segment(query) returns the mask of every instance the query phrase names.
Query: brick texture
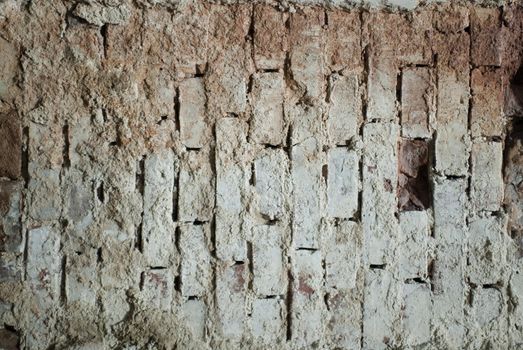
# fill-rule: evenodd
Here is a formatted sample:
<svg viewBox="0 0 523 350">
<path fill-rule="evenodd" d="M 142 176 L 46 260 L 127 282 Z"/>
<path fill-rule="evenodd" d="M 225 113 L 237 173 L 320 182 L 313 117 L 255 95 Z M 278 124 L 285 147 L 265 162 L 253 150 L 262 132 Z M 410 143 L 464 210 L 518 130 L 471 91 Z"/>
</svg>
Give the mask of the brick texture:
<svg viewBox="0 0 523 350">
<path fill-rule="evenodd" d="M 391 0 L 385 5 L 406 11 L 383 9 L 380 1 L 317 1 L 176 1 L 172 0 L 36 1 L 0 0 L 0 299 L 0 348 L 18 349 L 520 349 L 523 342 L 523 9 L 514 2 L 499 2 L 499 7 L 453 1 Z"/>
</svg>

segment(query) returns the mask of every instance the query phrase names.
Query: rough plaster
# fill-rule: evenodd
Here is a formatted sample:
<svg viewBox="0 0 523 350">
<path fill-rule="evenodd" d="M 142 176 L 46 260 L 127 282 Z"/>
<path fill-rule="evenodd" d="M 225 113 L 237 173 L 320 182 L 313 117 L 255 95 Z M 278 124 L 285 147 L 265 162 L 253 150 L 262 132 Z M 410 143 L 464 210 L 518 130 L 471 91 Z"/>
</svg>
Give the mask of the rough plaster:
<svg viewBox="0 0 523 350">
<path fill-rule="evenodd" d="M 114 0 L 96 1 L 0 1 L 0 344 L 5 349 L 523 349 L 523 120 L 523 8 L 514 2 L 426 3 L 410 13 L 395 10 L 417 7 L 418 1 L 346 2 L 282 1 L 216 3 L 199 1 Z M 393 9 L 371 9 L 381 4 Z"/>
</svg>

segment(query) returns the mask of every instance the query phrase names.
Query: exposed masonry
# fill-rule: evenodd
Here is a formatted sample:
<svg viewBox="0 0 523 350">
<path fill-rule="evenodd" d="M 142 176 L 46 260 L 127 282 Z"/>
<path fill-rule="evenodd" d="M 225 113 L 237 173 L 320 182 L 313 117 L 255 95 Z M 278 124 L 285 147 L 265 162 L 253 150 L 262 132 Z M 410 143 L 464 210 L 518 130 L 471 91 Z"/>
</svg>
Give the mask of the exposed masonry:
<svg viewBox="0 0 523 350">
<path fill-rule="evenodd" d="M 0 349 L 48 349 L 420 349 L 514 349 L 523 347 L 523 73 L 523 8 L 513 5 L 491 8 L 450 5 L 427 6 L 408 13 L 268 4 L 219 4 L 166 1 L 7 1 L 0 2 L 0 313 Z"/>
</svg>

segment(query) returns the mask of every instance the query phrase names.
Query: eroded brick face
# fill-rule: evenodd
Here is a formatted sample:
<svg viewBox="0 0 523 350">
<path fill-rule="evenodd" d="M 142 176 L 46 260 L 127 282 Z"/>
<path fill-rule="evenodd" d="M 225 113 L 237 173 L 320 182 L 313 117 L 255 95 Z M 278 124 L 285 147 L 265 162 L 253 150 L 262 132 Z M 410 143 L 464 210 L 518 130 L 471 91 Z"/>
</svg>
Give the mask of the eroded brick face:
<svg viewBox="0 0 523 350">
<path fill-rule="evenodd" d="M 176 0 L 28 1 L 0 0 L 0 300 L 0 348 L 13 349 L 419 349 L 518 349 L 523 343 L 523 11 L 518 3 L 489 7 L 461 4 L 430 4 L 417 8 L 414 0 L 388 1 L 411 11 L 343 7 L 347 2 L 335 0 L 324 6 L 314 1 L 180 1 Z"/>
</svg>

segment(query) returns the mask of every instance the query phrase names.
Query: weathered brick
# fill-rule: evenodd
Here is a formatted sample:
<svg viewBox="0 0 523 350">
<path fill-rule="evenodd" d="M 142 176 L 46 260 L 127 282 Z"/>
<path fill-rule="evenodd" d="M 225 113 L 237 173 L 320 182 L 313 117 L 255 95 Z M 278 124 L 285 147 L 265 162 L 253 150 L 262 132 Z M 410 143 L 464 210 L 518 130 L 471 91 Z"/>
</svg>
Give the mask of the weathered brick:
<svg viewBox="0 0 523 350">
<path fill-rule="evenodd" d="M 373 55 L 369 58 L 370 64 L 367 83 L 368 89 L 366 120 L 373 120 L 393 121 L 396 117 L 397 113 L 396 102 L 397 68 L 393 58 L 384 55 L 382 56 Z"/>
<path fill-rule="evenodd" d="M 318 107 L 308 106 L 309 105 L 298 104 L 298 105 L 286 107 L 286 111 L 292 124 L 291 125 L 292 130 L 291 135 L 291 139 L 292 145 L 300 144 L 308 139 L 312 138 L 320 142 L 324 142 L 324 127 L 322 113 L 322 109 Z"/>
<path fill-rule="evenodd" d="M 433 85 L 430 68 L 426 67 L 412 67 L 402 69 L 401 88 L 401 114 L 402 136 L 412 138 L 431 138 L 431 130 L 429 125 L 433 102 Z"/>
<path fill-rule="evenodd" d="M 208 289 L 210 284 L 211 272 L 211 256 L 209 251 L 208 244 L 210 233 L 210 227 L 208 223 L 203 225 L 184 225 L 180 227 L 180 234 L 179 241 L 181 257 L 181 287 L 182 295 L 187 296 L 203 296 Z"/>
<path fill-rule="evenodd" d="M 510 303 L 502 289 L 496 286 L 478 286 L 470 291 L 471 295 L 472 306 L 470 312 L 471 316 L 469 330 L 475 335 L 469 338 L 471 339 L 470 344 L 476 348 L 487 347 L 513 348 L 508 341 L 517 339 L 517 331 L 513 333 L 509 331 L 509 317 L 506 317 Z"/>
<path fill-rule="evenodd" d="M 462 176 L 466 174 L 468 170 L 468 165 L 470 142 L 468 134 L 468 97 L 469 93 L 468 78 L 461 82 L 452 76 L 448 76 L 444 74 L 439 74 L 438 79 L 438 110 L 436 118 L 437 122 L 437 130 L 435 144 L 435 151 L 436 171 L 446 175 Z"/>
<path fill-rule="evenodd" d="M 6 177 L 12 179 L 17 179 L 21 177 L 22 147 L 22 136 L 21 119 L 15 111 L 8 111 L 10 112 L 0 114 L 0 148 L 2 151 L 0 154 L 0 177 Z"/>
<path fill-rule="evenodd" d="M 262 296 L 280 295 L 284 293 L 286 289 L 287 278 L 283 265 L 283 252 L 282 248 L 283 240 L 283 230 L 277 225 L 261 225 L 253 227 L 253 284 L 253 288 L 256 294 Z"/>
<path fill-rule="evenodd" d="M 358 71 L 362 69 L 360 38 L 361 40 L 361 24 L 359 12 L 355 11 L 347 12 L 347 11 L 335 9 L 336 10 L 326 10 L 326 15 L 328 20 L 328 24 L 326 32 L 325 48 L 326 64 L 331 71 L 351 70 Z"/>
<path fill-rule="evenodd" d="M 287 154 L 281 149 L 265 149 L 257 158 L 254 162 L 255 187 L 257 195 L 257 206 L 260 214 L 265 217 L 272 220 L 282 217 L 286 211 L 287 205 L 285 196 L 285 192 L 288 187 L 288 180 L 289 169 Z"/>
<path fill-rule="evenodd" d="M 218 327 L 221 337 L 228 340 L 239 341 L 244 334 L 246 325 L 245 308 L 247 282 L 247 265 L 243 263 L 238 263 L 231 266 L 223 265 L 218 266 L 216 282 L 216 299 L 217 313 L 219 321 Z"/>
<path fill-rule="evenodd" d="M 285 330 L 284 323 L 282 318 L 284 305 L 283 301 L 275 298 L 271 299 L 254 299 L 252 307 L 252 313 L 251 326 L 253 338 L 263 344 L 273 344 L 285 338 Z"/>
<path fill-rule="evenodd" d="M 216 232 L 217 255 L 220 259 L 242 261 L 246 260 L 246 251 L 245 240 L 241 234 L 242 220 L 241 215 L 244 210 L 243 206 L 242 197 L 248 185 L 248 177 L 246 169 L 240 156 L 246 148 L 247 126 L 244 122 L 234 118 L 224 118 L 217 121 L 216 129 Z"/>
<path fill-rule="evenodd" d="M 155 267 L 161 266 L 165 267 L 168 266 L 174 252 L 174 246 L 175 228 L 172 216 L 173 210 L 173 191 L 175 183 L 175 160 L 173 152 L 169 149 L 165 149 L 156 154 L 151 154 L 146 157 L 145 164 L 143 206 L 143 226 L 142 251 L 148 264 Z"/>
<path fill-rule="evenodd" d="M 277 72 L 268 72 L 254 74 L 251 95 L 252 111 L 252 115 L 250 133 L 251 140 L 258 143 L 272 145 L 276 146 L 282 143 L 284 138 L 283 100 L 284 94 L 284 86 L 283 73 Z"/>
<path fill-rule="evenodd" d="M 210 13 L 207 7 L 197 3 L 188 3 L 179 10 L 176 16 L 172 16 L 171 20 L 173 24 L 174 34 L 169 37 L 172 41 L 175 61 L 177 69 L 187 74 L 191 74 L 202 73 L 208 60 L 209 48 L 209 37 L 211 33 L 209 30 L 210 20 Z"/>
<path fill-rule="evenodd" d="M 438 177 L 435 177 L 433 182 L 434 194 L 434 235 L 437 241 L 441 242 L 441 244 L 458 245 L 462 244 L 465 237 L 465 220 L 468 202 L 466 193 L 467 183 L 465 179 L 461 179 L 451 180 Z"/>
<path fill-rule="evenodd" d="M 212 217 L 214 205 L 214 179 L 208 175 L 213 173 L 212 169 L 210 155 L 204 151 L 197 152 L 191 151 L 185 154 L 181 161 L 179 178 L 178 217 L 178 221 L 191 222 L 196 220 L 201 221 L 209 221 Z"/>
<path fill-rule="evenodd" d="M 66 299 L 68 304 L 79 303 L 89 307 L 95 307 L 96 305 L 97 286 L 96 281 L 97 281 L 96 260 L 97 259 L 95 250 L 90 249 L 84 252 L 80 251 L 68 255 L 66 259 Z"/>
<path fill-rule="evenodd" d="M 363 233 L 365 238 L 364 247 L 364 254 L 370 264 L 385 264 L 391 247 L 393 237 L 397 237 L 398 224 L 395 216 L 397 177 L 397 163 L 396 146 L 399 133 L 398 125 L 374 123 L 365 125 L 363 132 L 363 139 L 365 146 L 363 161 L 363 188 L 362 215 Z"/>
<path fill-rule="evenodd" d="M 451 180 L 436 178 L 434 184 L 434 235 L 436 246 L 433 267 L 432 280 L 434 291 L 433 303 L 434 317 L 432 322 L 433 326 L 433 331 L 441 337 L 443 343 L 450 347 L 461 348 L 464 341 L 465 333 L 464 321 L 465 317 L 463 307 L 465 300 L 464 271 L 463 246 L 466 241 L 465 217 L 467 212 L 467 204 L 466 191 L 467 183 L 465 179 Z M 455 326 L 448 328 L 448 322 L 452 322 Z"/>
<path fill-rule="evenodd" d="M 179 102 L 180 134 L 181 142 L 188 148 L 201 148 L 209 142 L 210 134 L 211 131 L 208 125 L 205 108 L 206 100 L 205 90 L 202 78 L 189 78 L 180 83 L 179 90 Z"/>
<path fill-rule="evenodd" d="M 404 315 L 403 318 L 403 328 L 405 341 L 405 345 L 410 346 L 415 346 L 430 342 L 431 338 L 432 301 L 430 288 L 428 284 L 412 283 L 414 284 L 403 284 L 402 291 L 403 302 L 402 306 Z"/>
<path fill-rule="evenodd" d="M 0 255 L 0 283 L 8 282 L 6 283 L 15 282 L 19 282 L 22 276 L 22 272 L 17 262 L 16 256 L 7 253 L 1 252 Z"/>
<path fill-rule="evenodd" d="M 50 227 L 40 227 L 28 230 L 27 243 L 27 251 L 26 276 L 33 290 L 37 295 L 39 303 L 38 307 L 43 311 L 50 304 L 57 301 L 59 296 L 60 284 L 61 259 L 59 254 L 60 244 L 60 240 L 56 231 Z"/>
<path fill-rule="evenodd" d="M 441 38 L 435 45 L 438 53 L 438 63 L 437 67 L 438 83 L 436 126 L 437 130 L 435 146 L 436 171 L 448 175 L 465 175 L 468 169 L 468 163 L 469 139 L 467 130 L 468 126 L 469 84 L 469 66 L 468 57 L 469 37 L 465 34 L 456 34 Z"/>
<path fill-rule="evenodd" d="M 16 42 L 10 42 L 3 38 L 0 41 L 0 50 L 3 54 L 3 58 L 0 64 L 0 96 L 3 101 L 7 101 L 14 96 L 14 90 L 17 74 L 20 69 L 19 61 L 20 59 L 20 50 Z M 2 137 L 2 141 L 9 141 Z"/>
<path fill-rule="evenodd" d="M 173 273 L 168 269 L 156 269 L 143 272 L 142 277 L 142 291 L 148 306 L 157 309 L 167 311 L 171 310 L 171 306 L 173 297 L 173 291 L 174 287 L 173 282 Z"/>
<path fill-rule="evenodd" d="M 366 272 L 365 281 L 363 315 L 363 348 L 368 349 L 386 349 L 394 344 L 394 333 L 393 324 L 398 316 L 395 304 L 387 301 L 397 299 L 398 287 L 390 272 L 382 269 L 374 269 Z"/>
<path fill-rule="evenodd" d="M 181 307 L 182 318 L 189 329 L 193 337 L 204 340 L 206 332 L 207 309 L 204 302 L 200 300 L 195 299 L 186 301 Z"/>
<path fill-rule="evenodd" d="M 299 250 L 294 252 L 294 259 L 292 259 L 293 277 L 293 300 L 291 308 L 291 335 L 293 343 L 298 347 L 303 347 L 312 346 L 320 340 L 323 326 L 322 312 L 323 298 L 321 294 L 322 272 L 321 259 L 321 255 L 320 251 Z"/>
<path fill-rule="evenodd" d="M 251 52 L 250 44 L 243 39 L 248 35 L 251 15 L 252 7 L 243 5 L 230 7 L 223 5 L 213 6 L 210 12 L 209 28 L 210 38 L 207 70 L 205 76 L 205 83 L 206 91 L 213 91 L 208 96 L 208 112 L 215 117 L 224 117 L 229 113 L 240 114 L 244 112 L 247 106 L 247 84 L 249 73 L 252 67 L 250 66 Z"/>
<path fill-rule="evenodd" d="M 337 225 L 333 225 L 330 229 L 323 245 L 325 253 L 325 286 L 332 290 L 338 289 L 339 290 L 355 288 L 357 283 L 357 277 L 361 266 L 362 252 L 362 239 L 361 226 L 353 221 L 340 221 Z M 344 298 L 343 292 L 341 298 Z"/>
<path fill-rule="evenodd" d="M 22 240 L 23 240 L 21 223 L 22 205 L 22 184 L 18 182 L 6 181 L 0 180 L 0 251 L 4 252 L 21 253 L 23 249 Z"/>
<path fill-rule="evenodd" d="M 346 145 L 353 137 L 358 135 L 359 131 L 359 127 L 362 120 L 362 102 L 358 76 L 356 74 L 345 76 L 334 74 L 329 77 L 329 107 L 327 125 L 329 136 L 329 140 L 337 145 Z"/>
<path fill-rule="evenodd" d="M 427 278 L 427 269 L 429 261 L 429 240 L 430 234 L 429 229 L 429 219 L 426 211 L 410 211 L 400 213 L 399 219 L 400 227 L 400 233 L 398 243 L 400 249 L 398 265 L 399 269 L 399 274 L 402 279 L 415 278 Z"/>
<path fill-rule="evenodd" d="M 503 196 L 503 180 L 502 173 L 503 151 L 501 142 L 478 142 L 473 144 L 472 148 L 471 191 L 471 202 L 476 210 L 486 210 L 495 211 L 499 210 Z"/>
<path fill-rule="evenodd" d="M 328 294 L 327 305 L 331 312 L 327 322 L 326 337 L 330 348 L 353 349 L 357 350 L 361 348 L 361 340 L 362 336 L 361 327 L 362 303 L 363 293 L 362 278 L 357 278 L 361 281 L 356 288 L 348 290 L 347 289 L 335 290 Z"/>
<path fill-rule="evenodd" d="M 500 70 L 496 70 L 477 68 L 472 71 L 471 78 L 471 86 L 472 100 L 470 116 L 471 128 L 472 137 L 484 136 L 489 137 L 501 136 L 503 129 L 503 98 L 502 75 Z"/>
<path fill-rule="evenodd" d="M 321 222 L 321 194 L 323 189 L 322 168 L 322 154 L 320 150 L 320 146 L 315 139 L 310 138 L 301 143 L 292 147 L 292 159 L 291 178 L 293 186 L 293 201 L 294 205 L 293 228 L 293 244 L 296 247 L 309 248 L 318 248 L 319 230 Z"/>
<path fill-rule="evenodd" d="M 324 79 L 323 36 L 324 13 L 322 9 L 316 8 L 304 8 L 302 11 L 293 13 L 290 20 L 290 68 L 294 79 L 297 83 L 301 92 L 309 98 L 313 100 L 319 99 L 323 93 L 324 87 Z"/>
<path fill-rule="evenodd" d="M 478 285 L 491 284 L 495 284 L 501 279 L 503 268 L 506 263 L 506 247 L 507 243 L 505 234 L 507 221 L 505 216 L 495 217 L 497 216 L 487 216 L 471 218 L 469 224 L 468 248 L 467 263 L 468 261 L 467 275 L 470 282 Z"/>
<path fill-rule="evenodd" d="M 271 6 L 260 4 L 254 6 L 254 58 L 257 69 L 279 69 L 283 67 L 288 46 L 287 31 L 285 25 L 287 14 Z"/>
<path fill-rule="evenodd" d="M 471 27 L 471 55 L 472 63 L 476 66 L 500 66 L 501 30 L 501 18 L 500 9 L 496 8 L 478 8 L 471 9 L 470 15 Z"/>
<path fill-rule="evenodd" d="M 359 178 L 359 157 L 356 152 L 345 148 L 335 148 L 328 151 L 327 198 L 327 208 L 329 216 L 339 218 L 352 218 L 358 210 Z"/>
</svg>

